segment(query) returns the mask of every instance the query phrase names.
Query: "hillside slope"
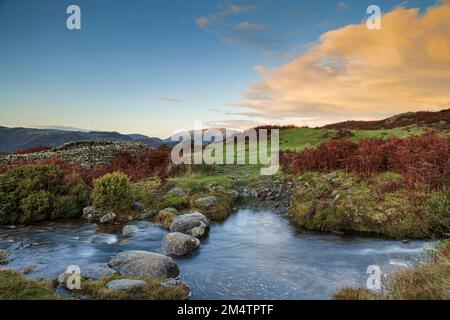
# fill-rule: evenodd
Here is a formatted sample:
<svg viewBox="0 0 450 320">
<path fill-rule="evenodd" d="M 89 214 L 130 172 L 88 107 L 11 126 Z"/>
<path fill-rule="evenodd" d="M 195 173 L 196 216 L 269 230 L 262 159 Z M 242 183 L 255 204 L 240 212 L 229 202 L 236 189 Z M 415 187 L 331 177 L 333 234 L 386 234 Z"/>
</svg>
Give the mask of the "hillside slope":
<svg viewBox="0 0 450 320">
<path fill-rule="evenodd" d="M 439 130 L 450 130 L 450 108 L 436 112 L 427 112 L 423 111 L 419 112 L 410 112 L 397 115 L 386 119 L 373 121 L 348 121 L 326 125 L 321 128 L 328 129 L 337 129 L 360 130 L 369 130 L 390 129 L 404 127 L 413 125 L 418 126 L 422 126 L 433 127 Z"/>
</svg>

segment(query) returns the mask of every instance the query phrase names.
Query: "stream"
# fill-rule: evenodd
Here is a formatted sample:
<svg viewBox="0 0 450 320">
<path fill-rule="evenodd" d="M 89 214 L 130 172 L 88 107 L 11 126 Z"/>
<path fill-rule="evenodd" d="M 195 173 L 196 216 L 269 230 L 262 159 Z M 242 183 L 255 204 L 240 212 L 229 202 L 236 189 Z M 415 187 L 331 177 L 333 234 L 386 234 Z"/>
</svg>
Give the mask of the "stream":
<svg viewBox="0 0 450 320">
<path fill-rule="evenodd" d="M 425 257 L 425 251 L 430 245 L 429 241 L 414 241 L 406 242 L 375 238 L 304 232 L 300 232 L 289 223 L 288 219 L 268 211 L 256 211 L 249 209 L 243 209 L 230 216 L 225 222 L 212 224 L 209 236 L 203 240 L 200 249 L 189 257 L 176 259 L 180 267 L 182 280 L 188 283 L 192 290 L 191 299 L 329 299 L 337 289 L 347 286 L 364 287 L 368 276 L 366 270 L 369 265 L 379 265 L 383 274 L 389 274 L 401 267 L 411 267 Z M 17 228 L 0 227 L 0 250 L 13 246 L 13 261 L 4 267 L 14 268 L 20 270 L 27 266 L 33 266 L 33 271 L 28 275 L 38 278 L 52 278 L 69 265 L 84 265 L 96 262 L 108 262 L 111 257 L 124 250 L 143 250 L 159 252 L 162 238 L 168 231 L 148 221 L 132 221 L 140 230 L 130 238 L 123 237 L 119 229 L 101 227 L 94 224 L 77 221 L 67 222 L 52 222 Z"/>
</svg>

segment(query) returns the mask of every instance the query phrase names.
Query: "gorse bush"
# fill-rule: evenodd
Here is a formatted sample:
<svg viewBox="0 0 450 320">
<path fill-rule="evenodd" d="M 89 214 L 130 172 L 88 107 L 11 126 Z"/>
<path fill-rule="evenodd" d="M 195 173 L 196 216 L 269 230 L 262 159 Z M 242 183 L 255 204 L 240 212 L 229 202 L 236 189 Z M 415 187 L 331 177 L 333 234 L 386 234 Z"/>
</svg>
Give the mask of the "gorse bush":
<svg viewBox="0 0 450 320">
<path fill-rule="evenodd" d="M 410 137 L 402 139 L 392 137 L 386 140 L 382 139 L 363 139 L 357 144 L 344 140 L 335 140 L 323 143 L 317 149 L 307 149 L 298 153 L 290 152 L 282 154 L 280 161 L 285 171 L 296 174 L 311 171 L 327 172 L 337 170 L 353 171 L 363 177 L 367 177 L 377 172 L 388 171 L 393 171 L 404 175 L 404 184 L 412 189 L 420 184 L 435 189 L 450 185 L 450 139 L 432 134 L 415 137 Z"/>
<path fill-rule="evenodd" d="M 51 165 L 29 165 L 12 169 L 0 177 L 0 224 L 15 223 L 29 223 L 48 219 L 71 218 L 81 215 L 83 207 L 88 204 L 88 193 L 87 186 L 79 176 L 73 175 L 66 177 L 63 172 L 59 167 Z"/>
<path fill-rule="evenodd" d="M 112 173 L 108 173 L 94 181 L 94 187 L 92 193 L 92 197 L 93 205 L 104 211 L 111 210 L 118 214 L 125 213 L 131 209 L 133 204 L 133 195 L 129 177 L 125 174 L 121 172 L 114 172 Z"/>
</svg>

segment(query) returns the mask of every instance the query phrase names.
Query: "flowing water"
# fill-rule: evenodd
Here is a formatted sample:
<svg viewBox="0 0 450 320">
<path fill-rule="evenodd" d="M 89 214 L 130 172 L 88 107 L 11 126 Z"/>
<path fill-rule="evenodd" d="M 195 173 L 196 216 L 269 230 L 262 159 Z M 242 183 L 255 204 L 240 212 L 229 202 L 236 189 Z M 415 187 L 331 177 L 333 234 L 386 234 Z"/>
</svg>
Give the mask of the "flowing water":
<svg viewBox="0 0 450 320">
<path fill-rule="evenodd" d="M 176 260 L 180 266 L 183 280 L 191 286 L 192 292 L 191 299 L 329 299 L 336 290 L 345 286 L 364 286 L 368 277 L 366 273 L 368 265 L 378 265 L 383 273 L 389 274 L 399 267 L 411 267 L 423 258 L 430 244 L 425 241 L 404 242 L 384 239 L 332 235 L 297 231 L 286 218 L 270 212 L 245 209 L 239 211 L 220 224 L 213 224 L 208 238 L 202 241 L 201 248 L 192 256 Z M 34 277 L 50 278 L 62 271 L 69 265 L 83 265 L 96 262 L 105 262 L 122 250 L 143 250 L 159 252 L 162 239 L 167 231 L 150 222 L 136 221 L 139 232 L 130 238 L 123 237 L 119 230 L 101 228 L 94 224 L 75 222 L 54 222 L 13 229 L 0 228 L 0 249 L 13 246 L 13 261 L 7 266 L 21 270 L 28 265 L 35 269 L 29 274 Z"/>
</svg>

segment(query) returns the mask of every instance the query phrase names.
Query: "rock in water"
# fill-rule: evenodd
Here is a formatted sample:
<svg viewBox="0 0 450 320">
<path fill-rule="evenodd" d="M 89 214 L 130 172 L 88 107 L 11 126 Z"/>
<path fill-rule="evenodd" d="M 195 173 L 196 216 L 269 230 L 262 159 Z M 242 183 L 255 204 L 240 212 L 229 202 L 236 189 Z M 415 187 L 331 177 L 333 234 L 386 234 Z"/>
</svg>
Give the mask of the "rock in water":
<svg viewBox="0 0 450 320">
<path fill-rule="evenodd" d="M 88 206 L 83 209 L 83 213 L 82 217 L 83 219 L 92 220 L 98 220 L 99 216 L 99 214 L 97 210 L 94 206 Z"/>
<path fill-rule="evenodd" d="M 167 192 L 169 194 L 174 194 L 180 196 L 185 196 L 185 192 L 180 188 L 176 187 L 172 189 Z"/>
<path fill-rule="evenodd" d="M 210 226 L 208 219 L 201 213 L 195 212 L 196 213 L 186 214 L 175 217 L 170 227 L 170 232 L 179 232 L 193 236 L 197 238 L 202 238 L 208 233 Z"/>
<path fill-rule="evenodd" d="M 208 207 L 213 205 L 217 202 L 217 198 L 214 196 L 207 196 L 209 197 L 200 198 L 196 200 L 195 201 L 196 204 L 204 207 Z"/>
<path fill-rule="evenodd" d="M 110 268 L 107 263 L 94 263 L 85 266 L 81 268 L 81 276 L 87 279 L 92 280 L 96 280 L 100 279 L 104 277 L 113 275 L 117 273 L 114 269 Z"/>
<path fill-rule="evenodd" d="M 174 232 L 166 235 L 162 242 L 162 252 L 167 255 L 178 257 L 187 255 L 198 249 L 200 245 L 200 241 L 196 238 L 190 235 L 185 234 L 178 232 Z"/>
<path fill-rule="evenodd" d="M 100 219 L 100 223 L 105 224 L 111 222 L 116 218 L 116 214 L 113 212 L 108 212 L 108 213 L 101 217 Z"/>
<path fill-rule="evenodd" d="M 121 275 L 133 277 L 154 277 L 177 278 L 179 275 L 179 268 L 176 262 L 172 258 L 159 254 L 151 252 L 138 250 L 131 250 L 129 251 L 123 251 L 111 259 L 108 264 L 112 268 L 116 270 Z"/>
<path fill-rule="evenodd" d="M 130 291 L 137 290 L 141 289 L 146 286 L 146 282 L 142 280 L 121 279 L 119 280 L 115 280 L 111 281 L 106 284 L 107 288 L 110 293 L 121 291 Z"/>
<path fill-rule="evenodd" d="M 139 230 L 138 227 L 137 227 L 133 225 L 127 225 L 122 228 L 122 235 L 123 235 L 127 237 L 131 236 Z"/>
</svg>

